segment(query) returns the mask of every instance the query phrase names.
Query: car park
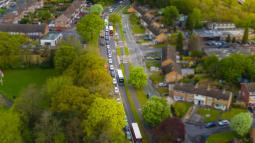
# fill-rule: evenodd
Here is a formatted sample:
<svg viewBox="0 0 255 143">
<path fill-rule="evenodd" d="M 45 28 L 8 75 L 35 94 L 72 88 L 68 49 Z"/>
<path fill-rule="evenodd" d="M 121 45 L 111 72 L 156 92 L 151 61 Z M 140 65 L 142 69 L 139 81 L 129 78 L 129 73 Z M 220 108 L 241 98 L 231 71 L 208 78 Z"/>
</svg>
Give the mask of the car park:
<svg viewBox="0 0 255 143">
<path fill-rule="evenodd" d="M 118 94 L 119 93 L 119 89 L 116 85 L 114 89 L 115 94 Z"/>
<path fill-rule="evenodd" d="M 110 65 L 109 68 L 110 70 L 114 70 L 114 66 L 112 65 Z"/>
<path fill-rule="evenodd" d="M 215 122 L 210 122 L 206 124 L 205 127 L 206 128 L 210 128 L 218 126 L 217 125 L 217 123 Z"/>
<path fill-rule="evenodd" d="M 220 126 L 227 126 L 231 123 L 227 120 L 221 120 L 223 121 L 219 121 L 218 124 Z"/>
<path fill-rule="evenodd" d="M 116 78 L 113 78 L 113 81 L 112 81 L 115 86 L 117 83 L 117 82 Z"/>
</svg>

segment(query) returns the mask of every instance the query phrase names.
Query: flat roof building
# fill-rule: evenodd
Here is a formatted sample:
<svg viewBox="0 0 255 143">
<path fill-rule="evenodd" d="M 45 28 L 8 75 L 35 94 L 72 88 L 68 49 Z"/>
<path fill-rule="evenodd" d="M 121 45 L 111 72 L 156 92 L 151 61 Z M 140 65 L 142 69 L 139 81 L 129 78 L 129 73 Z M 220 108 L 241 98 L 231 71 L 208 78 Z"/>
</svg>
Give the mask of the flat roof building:
<svg viewBox="0 0 255 143">
<path fill-rule="evenodd" d="M 63 37 L 64 36 L 60 33 L 56 33 L 50 32 L 52 33 L 48 33 L 45 37 L 43 37 L 40 41 L 41 46 L 49 46 L 53 47 L 57 45 L 58 42 L 59 44 L 59 42 Z"/>
</svg>

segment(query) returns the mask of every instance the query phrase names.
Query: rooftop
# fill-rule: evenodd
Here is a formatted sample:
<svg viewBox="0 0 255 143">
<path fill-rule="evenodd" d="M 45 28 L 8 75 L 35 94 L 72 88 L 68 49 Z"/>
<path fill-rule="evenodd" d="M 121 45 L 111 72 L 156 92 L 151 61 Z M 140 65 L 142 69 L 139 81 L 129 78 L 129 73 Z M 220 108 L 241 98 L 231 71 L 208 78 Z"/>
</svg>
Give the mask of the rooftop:
<svg viewBox="0 0 255 143">
<path fill-rule="evenodd" d="M 252 83 L 241 83 L 251 92 L 255 92 L 255 82 L 250 82 Z"/>
<path fill-rule="evenodd" d="M 0 31 L 3 32 L 13 32 L 28 33 L 40 32 L 44 33 L 45 32 L 45 28 L 48 26 L 45 24 L 40 24 L 42 25 L 34 24 L 0 24 Z"/>
<path fill-rule="evenodd" d="M 45 37 L 41 38 L 44 40 L 54 40 L 58 38 L 59 38 L 59 36 L 63 35 L 60 33 L 50 32 L 52 33 L 48 33 Z"/>
</svg>

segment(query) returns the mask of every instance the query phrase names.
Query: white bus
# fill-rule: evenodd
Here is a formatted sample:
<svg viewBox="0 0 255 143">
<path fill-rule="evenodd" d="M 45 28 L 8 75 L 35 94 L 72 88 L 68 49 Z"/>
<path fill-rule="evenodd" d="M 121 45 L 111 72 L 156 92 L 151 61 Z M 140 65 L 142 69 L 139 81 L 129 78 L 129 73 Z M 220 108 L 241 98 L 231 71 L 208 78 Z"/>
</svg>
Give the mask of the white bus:
<svg viewBox="0 0 255 143">
<path fill-rule="evenodd" d="M 124 77 L 121 69 L 117 69 L 116 72 L 117 70 L 117 78 L 119 85 L 123 85 L 124 83 Z"/>
<path fill-rule="evenodd" d="M 133 123 L 131 124 L 132 126 L 132 131 L 133 139 L 135 143 L 142 143 L 142 136 L 137 123 Z"/>
</svg>

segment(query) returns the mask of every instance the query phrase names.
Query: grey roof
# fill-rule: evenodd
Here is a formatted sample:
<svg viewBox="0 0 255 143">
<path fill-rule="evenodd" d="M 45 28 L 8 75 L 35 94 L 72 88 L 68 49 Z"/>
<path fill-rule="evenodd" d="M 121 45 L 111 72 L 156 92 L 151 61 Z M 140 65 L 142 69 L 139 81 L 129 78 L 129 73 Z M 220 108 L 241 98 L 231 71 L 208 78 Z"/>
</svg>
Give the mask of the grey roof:
<svg viewBox="0 0 255 143">
<path fill-rule="evenodd" d="M 13 32 L 28 33 L 39 32 L 44 33 L 45 31 L 45 29 L 47 25 L 45 24 L 38 25 L 36 24 L 0 24 L 0 32 Z"/>
<path fill-rule="evenodd" d="M 77 10 L 76 9 L 80 8 L 83 2 L 82 0 L 74 0 L 71 5 L 67 8 L 63 14 L 64 15 L 69 18 L 71 18 L 73 13 Z"/>
<path fill-rule="evenodd" d="M 42 40 L 56 40 L 59 36 L 63 35 L 61 33 L 52 32 L 48 33 L 44 38 L 43 36 Z"/>
<path fill-rule="evenodd" d="M 197 94 L 201 95 L 215 98 L 220 99 L 228 100 L 230 96 L 231 94 L 232 96 L 232 93 L 227 91 L 223 92 L 223 90 L 212 88 L 213 89 L 208 89 L 204 87 L 200 86 L 197 86 L 197 87 L 192 84 L 175 84 L 174 89 L 174 90 L 181 91 L 193 94 Z"/>
<path fill-rule="evenodd" d="M 250 82 L 252 83 L 242 83 L 244 86 L 245 84 L 245 86 L 249 91 L 250 92 L 255 92 L 255 82 Z"/>
</svg>

